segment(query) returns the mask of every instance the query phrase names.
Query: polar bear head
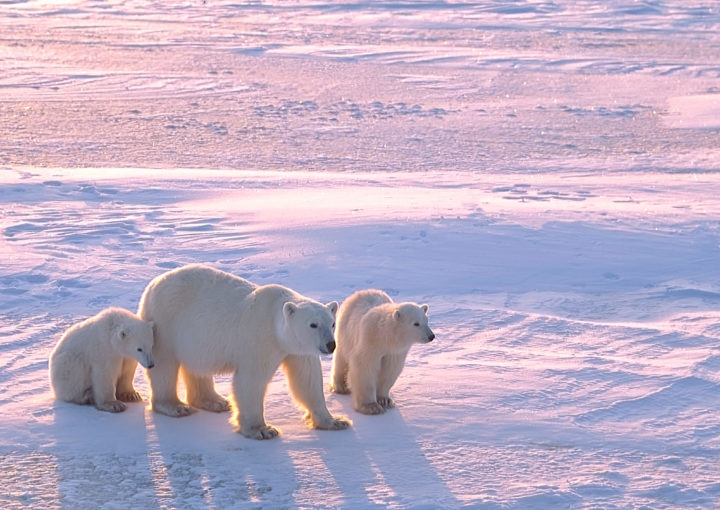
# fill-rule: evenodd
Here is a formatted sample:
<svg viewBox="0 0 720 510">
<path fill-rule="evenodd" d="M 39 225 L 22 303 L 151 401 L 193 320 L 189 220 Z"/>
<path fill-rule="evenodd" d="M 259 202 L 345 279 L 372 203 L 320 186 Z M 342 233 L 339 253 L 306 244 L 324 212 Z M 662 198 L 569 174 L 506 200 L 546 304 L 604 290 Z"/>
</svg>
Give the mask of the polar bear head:
<svg viewBox="0 0 720 510">
<path fill-rule="evenodd" d="M 111 342 L 114 348 L 121 354 L 126 357 L 135 359 L 144 367 L 149 369 L 154 367 L 154 362 L 152 350 L 154 342 L 154 336 L 153 332 L 154 324 L 152 321 L 146 321 L 136 318 L 123 316 L 119 317 L 115 317 L 111 330 Z"/>
<path fill-rule="evenodd" d="M 335 324 L 335 318 L 338 308 L 338 303 L 334 301 L 325 305 L 312 301 L 306 301 L 298 303 L 290 301 L 283 304 L 284 332 L 280 341 L 287 351 L 292 354 L 303 355 L 322 353 L 329 354 L 333 352 L 336 345 L 334 336 Z"/>
<path fill-rule="evenodd" d="M 418 305 L 414 303 L 401 303 L 396 305 L 393 314 L 393 318 L 396 324 L 396 336 L 397 340 L 407 345 L 415 343 L 427 343 L 433 340 L 435 336 L 428 324 L 428 319 L 427 314 L 429 307 L 427 304 Z"/>
</svg>

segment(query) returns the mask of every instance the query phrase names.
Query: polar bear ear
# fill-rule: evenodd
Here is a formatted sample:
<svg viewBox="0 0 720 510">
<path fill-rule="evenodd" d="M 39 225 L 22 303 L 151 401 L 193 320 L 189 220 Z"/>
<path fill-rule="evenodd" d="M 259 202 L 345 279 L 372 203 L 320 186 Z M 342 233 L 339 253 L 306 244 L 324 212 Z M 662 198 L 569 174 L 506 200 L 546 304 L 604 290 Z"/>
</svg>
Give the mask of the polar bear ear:
<svg viewBox="0 0 720 510">
<path fill-rule="evenodd" d="M 394 314 L 393 312 L 393 317 L 395 320 L 399 320 L 401 315 L 399 309 L 395 309 Z"/>
<path fill-rule="evenodd" d="M 427 316 L 427 314 L 429 309 L 429 305 L 427 304 L 423 304 L 419 306 Z"/>
<path fill-rule="evenodd" d="M 118 325 L 113 328 L 113 330 L 114 334 L 121 340 L 125 340 L 128 334 L 127 330 L 122 326 Z"/>
<path fill-rule="evenodd" d="M 332 313 L 333 317 L 335 317 L 339 306 L 337 302 L 335 301 L 329 302 L 326 306 L 330 311 Z"/>
<path fill-rule="evenodd" d="M 298 309 L 297 305 L 291 302 L 286 302 L 283 306 L 283 313 L 286 318 L 287 318 L 293 315 Z"/>
</svg>

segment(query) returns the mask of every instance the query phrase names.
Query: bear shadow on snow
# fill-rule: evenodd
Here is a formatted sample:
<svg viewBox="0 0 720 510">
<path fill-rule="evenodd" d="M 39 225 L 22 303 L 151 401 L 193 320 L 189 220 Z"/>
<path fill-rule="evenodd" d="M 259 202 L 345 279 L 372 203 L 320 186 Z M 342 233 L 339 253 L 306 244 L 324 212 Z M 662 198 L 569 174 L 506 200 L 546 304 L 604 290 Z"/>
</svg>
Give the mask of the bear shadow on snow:
<svg viewBox="0 0 720 510">
<path fill-rule="evenodd" d="M 178 506 L 196 504 L 206 508 L 232 507 L 245 502 L 275 506 L 303 506 L 321 503 L 311 499 L 321 492 L 329 499 L 323 503 L 332 506 L 332 501 L 340 501 L 343 505 L 378 506 L 380 501 L 413 505 L 425 503 L 454 507 L 461 506 L 432 464 L 427 460 L 412 428 L 406 424 L 399 409 L 381 416 L 368 417 L 353 413 L 354 427 L 339 434 L 313 430 L 297 441 L 296 435 L 285 433 L 276 440 L 259 442 L 242 438 L 227 427 L 227 414 L 197 413 L 181 422 L 155 413 L 148 414 L 148 452 L 161 467 L 153 469 L 157 486 L 165 486 L 166 502 Z"/>
<path fill-rule="evenodd" d="M 106 504 L 117 504 L 119 497 L 126 501 L 133 501 L 137 497 L 145 498 L 143 502 L 152 504 L 156 501 L 148 488 L 152 487 L 152 476 L 149 460 L 145 449 L 146 427 L 145 420 L 146 402 L 129 403 L 124 413 L 107 413 L 99 411 L 93 406 L 54 401 L 52 405 L 52 420 L 48 424 L 48 439 L 55 442 L 50 448 L 57 460 L 57 490 L 60 504 L 68 497 L 72 503 L 100 508 Z M 123 481 L 126 487 L 132 487 L 135 492 L 127 492 L 120 496 L 116 484 L 108 483 L 109 479 Z"/>
<path fill-rule="evenodd" d="M 234 508 L 241 504 L 257 503 L 286 506 L 290 501 L 286 488 L 295 486 L 296 473 L 282 436 L 274 441 L 256 441 L 242 436 L 228 426 L 229 413 L 213 413 L 201 411 L 181 421 L 155 413 L 149 413 L 147 441 L 148 455 L 153 457 L 156 489 L 164 486 L 165 499 L 163 503 L 171 507 L 218 508 Z"/>
<path fill-rule="evenodd" d="M 414 431 L 405 421 L 401 409 L 394 409 L 380 416 L 367 416 L 360 414 L 351 414 L 354 424 L 352 429 L 331 443 L 319 438 L 318 445 L 323 459 L 329 470 L 334 476 L 342 492 L 348 496 L 348 503 L 359 504 L 362 497 L 368 505 L 378 504 L 368 497 L 373 491 L 394 493 L 398 503 L 414 506 L 424 504 L 439 504 L 446 507 L 462 507 L 436 469 L 427 459 Z M 412 494 L 402 492 L 412 486 Z M 385 504 L 390 502 L 384 497 Z M 346 406 L 353 405 L 348 401 Z"/>
</svg>

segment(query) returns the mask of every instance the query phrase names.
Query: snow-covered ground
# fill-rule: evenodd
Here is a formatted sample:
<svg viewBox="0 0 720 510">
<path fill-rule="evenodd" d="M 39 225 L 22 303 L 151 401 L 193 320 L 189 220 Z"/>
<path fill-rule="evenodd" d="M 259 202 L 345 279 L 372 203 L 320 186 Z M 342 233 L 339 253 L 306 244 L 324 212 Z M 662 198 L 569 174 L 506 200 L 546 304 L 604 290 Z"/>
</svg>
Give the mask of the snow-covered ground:
<svg viewBox="0 0 720 510">
<path fill-rule="evenodd" d="M 720 504 L 720 13 L 714 2 L 638 1 L 337 2 L 188 2 L 0 0 L 0 508 L 9 508 L 653 508 L 717 508 Z M 134 309 L 147 281 L 166 270 L 190 262 L 205 262 L 260 283 L 281 283 L 321 301 L 339 300 L 360 288 L 381 287 L 398 300 L 427 301 L 436 341 L 413 349 L 393 392 L 399 407 L 381 416 L 358 415 L 347 397 L 326 393 L 331 411 L 351 417 L 353 428 L 335 433 L 307 429 L 278 372 L 266 399 L 266 419 L 283 431 L 279 440 L 256 442 L 234 433 L 227 416 L 200 412 L 182 420 L 159 416 L 137 403 L 117 415 L 53 401 L 47 379 L 47 359 L 62 330 L 112 304 Z M 135 382 L 145 396 L 149 388 L 140 370 Z M 229 392 L 229 378 L 219 377 L 220 392 Z M 326 383 L 331 359 L 323 358 Z"/>
</svg>

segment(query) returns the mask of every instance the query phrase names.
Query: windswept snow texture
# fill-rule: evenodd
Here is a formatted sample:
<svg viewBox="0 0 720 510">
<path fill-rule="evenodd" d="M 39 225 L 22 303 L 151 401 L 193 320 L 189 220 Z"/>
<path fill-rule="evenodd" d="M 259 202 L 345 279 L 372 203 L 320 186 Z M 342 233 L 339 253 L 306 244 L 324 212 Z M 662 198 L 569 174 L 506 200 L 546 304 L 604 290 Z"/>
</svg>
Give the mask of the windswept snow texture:
<svg viewBox="0 0 720 510">
<path fill-rule="evenodd" d="M 421 2 L 308 2 L 0 0 L 0 508 L 215 508 L 713 509 L 720 506 L 720 11 L 716 2 L 670 0 Z M 392 394 L 399 407 L 379 417 L 355 414 L 348 397 L 326 393 L 330 411 L 351 417 L 353 428 L 334 432 L 309 430 L 291 399 L 282 372 L 275 376 L 266 399 L 266 420 L 283 431 L 276 441 L 254 442 L 234 433 L 227 414 L 200 412 L 182 420 L 156 415 L 140 403 L 117 415 L 53 401 L 47 378 L 48 356 L 64 329 L 110 305 L 135 309 L 146 282 L 164 271 L 191 262 L 204 262 L 260 283 L 280 283 L 322 301 L 342 300 L 358 288 L 382 288 L 397 300 L 428 302 L 435 342 L 413 348 Z M 135 384 L 146 398 L 150 390 L 140 369 Z M 230 378 L 221 376 L 217 388 L 227 395 Z M 331 360 L 322 359 L 326 385 Z"/>
</svg>

